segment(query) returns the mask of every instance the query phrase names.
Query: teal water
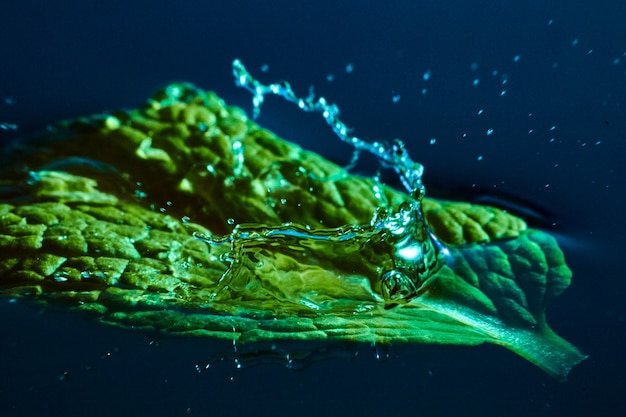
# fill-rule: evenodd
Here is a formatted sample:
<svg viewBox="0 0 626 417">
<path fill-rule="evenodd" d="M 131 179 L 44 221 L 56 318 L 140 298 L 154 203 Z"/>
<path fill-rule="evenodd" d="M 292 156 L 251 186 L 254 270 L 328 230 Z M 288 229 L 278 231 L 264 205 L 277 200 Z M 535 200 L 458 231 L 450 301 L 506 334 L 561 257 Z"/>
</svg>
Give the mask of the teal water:
<svg viewBox="0 0 626 417">
<path fill-rule="evenodd" d="M 288 79 L 296 91 L 306 96 L 309 86 L 341 106 L 343 120 L 362 138 L 404 140 L 411 157 L 425 165 L 424 183 L 429 193 L 490 201 L 531 213 L 544 228 L 558 237 L 574 276 L 572 285 L 548 310 L 548 320 L 557 332 L 591 355 L 572 372 L 568 383 L 559 383 L 508 351 L 496 347 L 392 346 L 385 361 L 365 346 L 353 360 L 343 357 L 321 361 L 298 373 L 271 363 L 241 370 L 224 360 L 199 375 L 194 366 L 216 353 L 234 350 L 228 342 L 168 339 L 94 325 L 79 316 L 37 310 L 19 303 L 0 302 L 0 413 L 4 416 L 51 415 L 316 415 L 372 415 L 403 413 L 414 415 L 549 416 L 624 415 L 626 406 L 622 393 L 626 373 L 622 267 L 625 195 L 626 127 L 624 110 L 626 67 L 626 6 L 619 1 L 571 2 L 433 1 L 403 2 L 274 2 L 234 1 L 222 4 L 121 1 L 98 3 L 71 0 L 62 5 L 30 0 L 5 5 L 0 33 L 0 122 L 17 125 L 17 130 L 0 130 L 2 141 L 38 130 L 55 120 L 141 104 L 156 87 L 181 79 L 215 91 L 250 112 L 250 94 L 233 86 L 230 64 L 237 56 L 265 82 Z M 346 165 L 353 156 L 349 146 L 340 144 L 318 116 L 300 113 L 292 104 L 267 98 L 258 122 L 306 148 Z"/>
</svg>

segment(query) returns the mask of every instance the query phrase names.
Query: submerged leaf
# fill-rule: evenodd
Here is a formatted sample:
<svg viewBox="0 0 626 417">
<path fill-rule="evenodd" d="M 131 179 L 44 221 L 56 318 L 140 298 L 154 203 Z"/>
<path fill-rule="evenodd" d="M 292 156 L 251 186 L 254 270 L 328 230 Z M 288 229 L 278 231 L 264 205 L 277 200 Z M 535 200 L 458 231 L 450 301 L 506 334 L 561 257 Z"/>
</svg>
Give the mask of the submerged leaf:
<svg viewBox="0 0 626 417">
<path fill-rule="evenodd" d="M 551 331 L 545 320 L 545 306 L 569 285 L 571 274 L 554 239 L 542 231 L 527 229 L 523 220 L 495 208 L 409 196 L 368 178 L 350 175 L 346 170 L 259 127 L 239 109 L 225 106 L 218 97 L 189 85 L 172 85 L 160 92 L 141 109 L 62 123 L 45 136 L 17 144 L 9 153 L 0 181 L 0 288 L 3 295 L 30 297 L 45 304 L 59 303 L 94 314 L 101 322 L 141 329 L 156 329 L 172 334 L 233 338 L 243 343 L 282 339 L 305 340 L 337 340 L 383 343 L 409 342 L 476 345 L 485 342 L 506 346 L 559 379 L 586 356 Z"/>
</svg>

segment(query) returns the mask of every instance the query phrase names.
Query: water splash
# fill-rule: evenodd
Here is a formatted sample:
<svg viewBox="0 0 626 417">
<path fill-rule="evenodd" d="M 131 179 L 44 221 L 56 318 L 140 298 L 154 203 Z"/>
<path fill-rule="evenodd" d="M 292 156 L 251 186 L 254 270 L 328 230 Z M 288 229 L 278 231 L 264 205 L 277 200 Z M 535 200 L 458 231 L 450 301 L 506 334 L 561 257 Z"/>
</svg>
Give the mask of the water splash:
<svg viewBox="0 0 626 417">
<path fill-rule="evenodd" d="M 260 114 L 260 108 L 264 101 L 265 95 L 270 94 L 277 95 L 298 105 L 301 110 L 308 112 L 320 112 L 326 122 L 340 139 L 354 147 L 357 152 L 364 151 L 369 152 L 378 158 L 384 166 L 392 168 L 399 176 L 405 189 L 418 201 L 426 193 L 422 181 L 422 177 L 424 169 L 422 164 L 412 161 L 402 141 L 396 138 L 391 144 L 380 141 L 369 142 L 350 134 L 350 129 L 339 119 L 340 111 L 337 105 L 330 103 L 322 96 L 316 97 L 312 89 L 306 98 L 301 98 L 296 95 L 288 82 L 283 82 L 264 85 L 252 77 L 240 60 L 234 59 L 232 66 L 236 85 L 245 88 L 253 94 L 253 115 L 256 119 Z"/>
<path fill-rule="evenodd" d="M 313 311 L 348 309 L 354 312 L 371 310 L 383 299 L 392 303 L 403 303 L 419 295 L 425 281 L 438 267 L 437 259 L 441 246 L 429 232 L 422 212 L 421 202 L 425 191 L 422 182 L 423 166 L 411 160 L 402 142 L 396 139 L 390 145 L 380 141 L 369 142 L 349 134 L 350 130 L 339 118 L 339 108 L 322 97 L 316 97 L 312 92 L 304 99 L 297 96 L 287 82 L 265 85 L 254 79 L 239 60 L 234 60 L 233 67 L 236 83 L 253 93 L 254 116 L 258 118 L 265 94 L 275 94 L 295 103 L 304 111 L 321 113 L 326 122 L 340 139 L 355 148 L 354 164 L 361 150 L 375 155 L 383 166 L 392 168 L 399 176 L 409 195 L 397 209 L 390 208 L 381 191 L 382 185 L 376 178 L 373 192 L 381 195 L 379 208 L 375 211 L 369 224 L 348 224 L 338 228 L 312 229 L 306 225 L 287 223 L 277 226 L 250 224 L 236 224 L 232 233 L 222 238 L 196 235 L 222 254 L 221 259 L 229 265 L 221 277 L 210 301 L 217 303 L 243 297 L 253 288 L 263 288 L 268 298 L 277 298 Z M 347 288 L 351 299 L 340 306 L 324 295 L 324 291 L 316 291 L 315 284 L 307 282 L 307 291 L 293 291 L 288 284 L 290 271 L 276 268 L 276 260 L 287 258 L 309 265 L 304 273 L 317 277 L 326 274 L 343 281 L 340 285 Z M 233 147 L 238 144 L 239 166 L 243 165 L 243 148 L 235 141 Z"/>
</svg>

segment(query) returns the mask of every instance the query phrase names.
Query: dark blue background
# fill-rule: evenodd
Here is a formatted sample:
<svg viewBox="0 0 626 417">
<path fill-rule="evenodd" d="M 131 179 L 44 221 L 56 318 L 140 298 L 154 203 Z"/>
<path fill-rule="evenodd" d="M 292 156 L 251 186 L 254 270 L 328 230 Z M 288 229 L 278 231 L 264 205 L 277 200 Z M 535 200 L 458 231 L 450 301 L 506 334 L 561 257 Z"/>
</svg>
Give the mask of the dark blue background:
<svg viewBox="0 0 626 417">
<path fill-rule="evenodd" d="M 451 189 L 466 197 L 503 194 L 520 198 L 550 214 L 547 228 L 557 235 L 574 272 L 573 286 L 548 309 L 548 319 L 556 331 L 592 356 L 572 372 L 569 383 L 560 384 L 517 356 L 498 347 L 394 346 L 387 362 L 376 361 L 366 349 L 353 362 L 338 360 L 317 364 L 302 373 L 271 366 L 240 370 L 223 365 L 198 376 L 192 366 L 215 351 L 233 349 L 225 342 L 165 339 L 155 347 L 152 335 L 101 327 L 73 315 L 41 312 L 21 304 L 0 300 L 0 414 L 4 416 L 51 415 L 75 416 L 186 415 L 272 415 L 557 416 L 626 415 L 624 392 L 626 381 L 624 296 L 626 288 L 623 280 L 626 138 L 626 3 L 616 0 L 578 1 L 326 1 L 198 1 L 66 0 L 62 2 L 23 0 L 3 2 L 0 29 L 0 121 L 19 125 L 17 132 L 0 131 L 2 141 L 29 134 L 57 120 L 141 104 L 154 89 L 176 80 L 185 80 L 215 91 L 229 102 L 250 110 L 250 94 L 234 86 L 230 64 L 236 56 L 262 81 L 288 80 L 303 96 L 313 83 L 317 91 L 341 106 L 344 121 L 363 137 L 404 139 L 413 157 L 426 165 L 425 183 L 430 190 Z M 341 162 L 349 160 L 349 150 L 339 144 L 318 116 L 301 114 L 293 106 L 269 97 L 259 122 L 284 137 Z M 62 371 L 72 372 L 70 381 L 57 380 Z M 347 64 L 355 66 L 352 74 L 344 71 Z"/>
</svg>

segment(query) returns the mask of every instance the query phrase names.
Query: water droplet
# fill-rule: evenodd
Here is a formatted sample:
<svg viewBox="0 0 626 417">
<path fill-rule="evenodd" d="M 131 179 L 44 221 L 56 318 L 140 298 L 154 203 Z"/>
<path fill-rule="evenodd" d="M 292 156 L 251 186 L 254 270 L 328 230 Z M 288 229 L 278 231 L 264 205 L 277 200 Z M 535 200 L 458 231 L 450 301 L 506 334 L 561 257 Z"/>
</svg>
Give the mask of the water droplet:
<svg viewBox="0 0 626 417">
<path fill-rule="evenodd" d="M 269 70 L 269 65 L 267 64 L 263 64 L 260 69 L 261 69 L 261 71 L 265 73 L 266 72 Z"/>
<path fill-rule="evenodd" d="M 433 145 L 436 143 L 436 138 L 431 138 L 430 140 L 430 144 Z"/>
<path fill-rule="evenodd" d="M 477 157 L 477 160 L 480 161 L 483 159 L 483 156 L 481 155 Z"/>
<path fill-rule="evenodd" d="M 15 124 L 8 123 L 4 122 L 0 122 L 0 129 L 3 130 L 17 130 L 18 128 L 19 127 Z"/>
<path fill-rule="evenodd" d="M 477 112 L 477 115 L 482 115 L 484 111 L 485 110 L 481 109 Z"/>
<path fill-rule="evenodd" d="M 233 225 L 235 224 L 235 220 L 233 218 L 229 218 L 228 217 L 227 222 L 229 225 Z"/>
<path fill-rule="evenodd" d="M 71 378 L 72 374 L 68 371 L 61 371 L 57 376 L 58 380 L 61 382 L 68 382 Z"/>
<path fill-rule="evenodd" d="M 518 62 L 519 62 L 521 58 L 520 55 L 516 55 L 513 59 L 513 62 L 517 63 Z"/>
<path fill-rule="evenodd" d="M 326 76 L 326 80 L 329 82 L 335 81 L 334 80 L 335 76 L 333 74 L 329 74 Z"/>
<path fill-rule="evenodd" d="M 190 222 L 191 221 L 190 217 L 186 216 L 183 216 L 181 219 L 182 223 L 185 223 L 186 224 Z"/>
<path fill-rule="evenodd" d="M 430 79 L 431 75 L 431 71 L 429 68 L 423 75 L 423 79 L 424 81 L 428 81 Z"/>
<path fill-rule="evenodd" d="M 58 271 L 53 274 L 53 275 L 55 282 L 59 283 L 66 282 L 69 280 L 69 275 L 67 272 L 63 271 Z"/>
<path fill-rule="evenodd" d="M 401 98 L 400 94 L 395 94 L 395 92 L 392 96 L 392 102 L 395 103 L 399 102 Z"/>
<path fill-rule="evenodd" d="M 473 81 L 473 85 L 476 86 L 480 83 L 480 79 L 479 78 L 475 78 Z"/>
<path fill-rule="evenodd" d="M 346 73 L 352 73 L 354 69 L 354 65 L 352 63 L 348 63 L 345 68 Z"/>
<path fill-rule="evenodd" d="M 486 135 L 489 136 L 493 134 L 494 132 L 495 131 L 491 128 L 490 128 L 486 131 Z"/>
<path fill-rule="evenodd" d="M 385 361 L 389 359 L 390 355 L 389 349 L 389 345 L 383 344 L 375 344 L 374 347 L 374 355 L 377 361 Z"/>
</svg>

